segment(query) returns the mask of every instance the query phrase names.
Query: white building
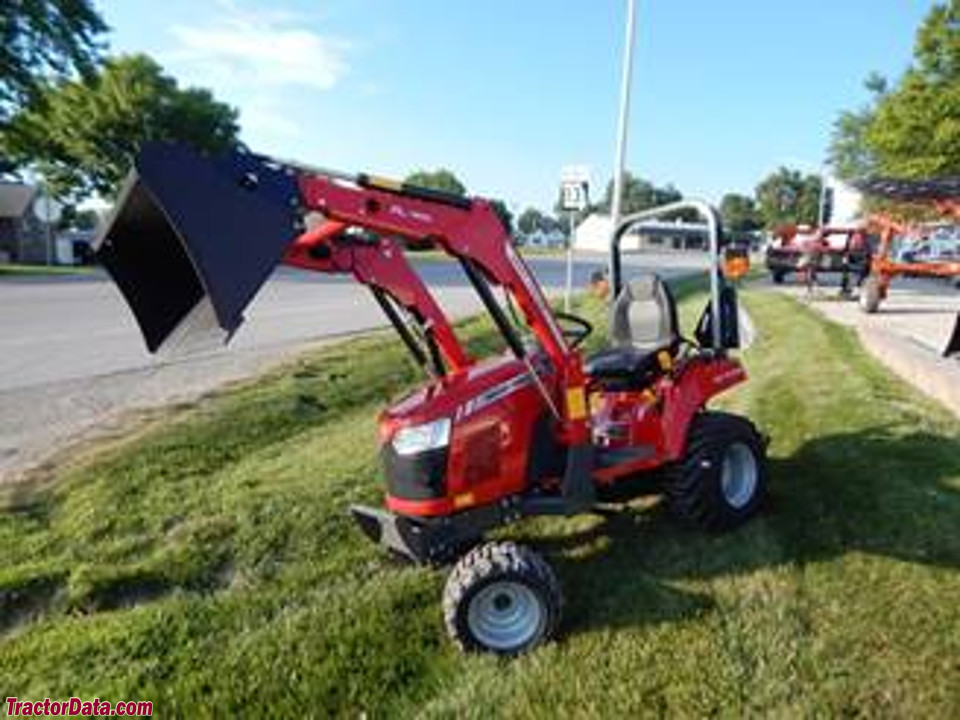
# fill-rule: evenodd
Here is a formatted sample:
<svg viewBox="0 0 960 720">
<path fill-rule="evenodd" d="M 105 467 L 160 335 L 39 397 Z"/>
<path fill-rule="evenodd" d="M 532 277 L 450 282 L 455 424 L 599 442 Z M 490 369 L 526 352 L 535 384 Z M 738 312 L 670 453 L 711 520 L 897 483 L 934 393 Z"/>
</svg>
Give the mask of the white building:
<svg viewBox="0 0 960 720">
<path fill-rule="evenodd" d="M 593 213 L 588 216 L 576 227 L 574 235 L 574 249 L 580 251 L 588 251 L 609 252 L 611 236 L 611 218 L 607 214 Z M 621 241 L 621 250 L 625 252 L 640 250 L 641 245 L 641 239 L 639 235 L 633 232 L 629 232 Z"/>
<path fill-rule="evenodd" d="M 561 248 L 566 246 L 566 234 L 558 229 L 554 229 L 547 232 L 541 230 L 537 230 L 532 233 L 523 236 L 523 243 L 525 246 L 541 248 Z"/>
<path fill-rule="evenodd" d="M 861 205 L 862 193 L 853 187 L 832 176 L 825 176 L 822 202 L 824 206 L 823 210 L 822 224 L 838 227 L 858 225 L 862 219 Z"/>
<path fill-rule="evenodd" d="M 643 248 L 697 249 L 702 247 L 703 239 L 699 236 L 691 238 L 688 233 L 678 230 L 675 235 L 671 233 L 673 222 L 645 223 L 646 229 L 643 234 L 637 229 L 628 230 L 621 240 L 620 245 L 621 252 L 635 252 Z M 611 237 L 611 219 L 607 214 L 593 213 L 583 220 L 576 228 L 574 238 L 574 248 L 579 251 L 609 252 Z"/>
</svg>

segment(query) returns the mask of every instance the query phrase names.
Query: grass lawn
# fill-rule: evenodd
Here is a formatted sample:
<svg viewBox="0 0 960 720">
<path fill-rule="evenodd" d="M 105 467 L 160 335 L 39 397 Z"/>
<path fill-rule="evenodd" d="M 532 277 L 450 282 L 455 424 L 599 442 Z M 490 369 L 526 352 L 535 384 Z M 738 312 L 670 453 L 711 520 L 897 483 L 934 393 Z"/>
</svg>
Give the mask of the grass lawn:
<svg viewBox="0 0 960 720">
<path fill-rule="evenodd" d="M 93 272 L 93 268 L 80 266 L 55 266 L 4 263 L 0 263 L 0 278 L 7 276 L 15 277 L 22 276 L 65 275 L 87 274 Z"/>
<path fill-rule="evenodd" d="M 357 340 L 316 353 L 260 381 L 203 400 L 144 426 L 134 437 L 61 469 L 44 487 L 14 489 L 0 518 L 0 696 L 153 700 L 156 715 L 355 716 L 366 710 L 370 717 L 612 716 L 644 714 L 960 717 L 960 424 L 894 379 L 861 350 L 853 334 L 776 293 L 753 292 L 746 299 L 761 337 L 745 355 L 753 380 L 727 398 L 725 406 L 747 413 L 771 436 L 772 503 L 760 518 L 729 536 L 706 536 L 678 528 L 658 504 L 639 503 L 607 516 L 536 520 L 511 530 L 548 555 L 565 587 L 567 602 L 562 639 L 516 661 L 460 656 L 445 637 L 438 603 L 444 574 L 393 563 L 354 529 L 344 510 L 351 501 L 377 502 L 380 492 L 374 443 L 376 411 L 418 377 L 395 340 Z M 474 321 L 465 328 L 476 345 L 490 343 L 489 329 Z"/>
</svg>

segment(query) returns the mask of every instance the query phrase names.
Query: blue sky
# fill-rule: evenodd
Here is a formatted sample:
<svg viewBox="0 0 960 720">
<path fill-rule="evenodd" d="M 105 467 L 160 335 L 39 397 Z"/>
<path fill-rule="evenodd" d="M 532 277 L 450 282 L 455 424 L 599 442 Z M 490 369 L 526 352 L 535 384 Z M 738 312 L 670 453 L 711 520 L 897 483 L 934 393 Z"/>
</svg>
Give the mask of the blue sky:
<svg viewBox="0 0 960 720">
<path fill-rule="evenodd" d="M 259 151 L 328 166 L 401 177 L 414 169 L 445 166 L 455 171 L 473 193 L 505 198 L 514 207 L 552 205 L 562 165 L 588 165 L 598 193 L 612 172 L 626 0 L 275 0 L 271 3 L 242 0 L 96 0 L 111 28 L 112 52 L 148 51 L 183 83 L 204 86 L 240 109 L 244 141 Z M 831 125 L 838 112 L 866 101 L 862 81 L 871 70 L 896 78 L 909 63 L 914 31 L 934 0 L 639 0 L 628 168 L 659 183 L 673 182 L 683 193 L 717 200 L 727 190 L 749 193 L 763 175 L 782 163 L 815 172 L 824 159 Z"/>
</svg>

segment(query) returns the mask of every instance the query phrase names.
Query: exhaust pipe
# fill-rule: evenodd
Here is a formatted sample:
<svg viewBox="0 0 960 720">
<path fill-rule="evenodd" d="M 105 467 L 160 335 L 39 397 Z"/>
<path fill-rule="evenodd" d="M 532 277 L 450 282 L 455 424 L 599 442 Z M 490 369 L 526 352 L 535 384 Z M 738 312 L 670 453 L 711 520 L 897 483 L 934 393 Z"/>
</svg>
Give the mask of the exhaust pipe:
<svg viewBox="0 0 960 720">
<path fill-rule="evenodd" d="M 299 188 L 294 171 L 259 157 L 236 151 L 217 157 L 205 156 L 178 144 L 145 143 L 123 187 L 113 212 L 94 244 L 95 254 L 121 291 L 137 321 L 149 351 L 184 344 L 213 332 L 226 343 L 243 321 L 243 312 L 283 256 L 283 250 L 300 233 Z"/>
</svg>

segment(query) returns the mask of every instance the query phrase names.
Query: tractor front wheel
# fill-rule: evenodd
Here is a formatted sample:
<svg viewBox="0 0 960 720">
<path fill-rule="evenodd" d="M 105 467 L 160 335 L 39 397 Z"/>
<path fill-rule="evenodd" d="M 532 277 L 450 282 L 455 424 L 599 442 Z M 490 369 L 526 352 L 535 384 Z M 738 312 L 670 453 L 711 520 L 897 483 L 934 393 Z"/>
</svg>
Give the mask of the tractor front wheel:
<svg viewBox="0 0 960 720">
<path fill-rule="evenodd" d="M 750 421 L 740 416 L 718 412 L 702 412 L 694 418 L 688 431 L 686 456 L 667 471 L 665 495 L 672 512 L 682 521 L 712 531 L 726 530 L 735 527 L 756 513 L 765 498 L 767 479 L 765 442 Z"/>
<path fill-rule="evenodd" d="M 443 599 L 444 620 L 450 637 L 464 652 L 489 652 L 501 655 L 517 655 L 528 651 L 552 637 L 559 624 L 562 606 L 562 596 L 559 584 L 550 566 L 537 554 L 528 548 L 509 542 L 491 542 L 475 548 L 458 561 L 447 579 Z"/>
</svg>

